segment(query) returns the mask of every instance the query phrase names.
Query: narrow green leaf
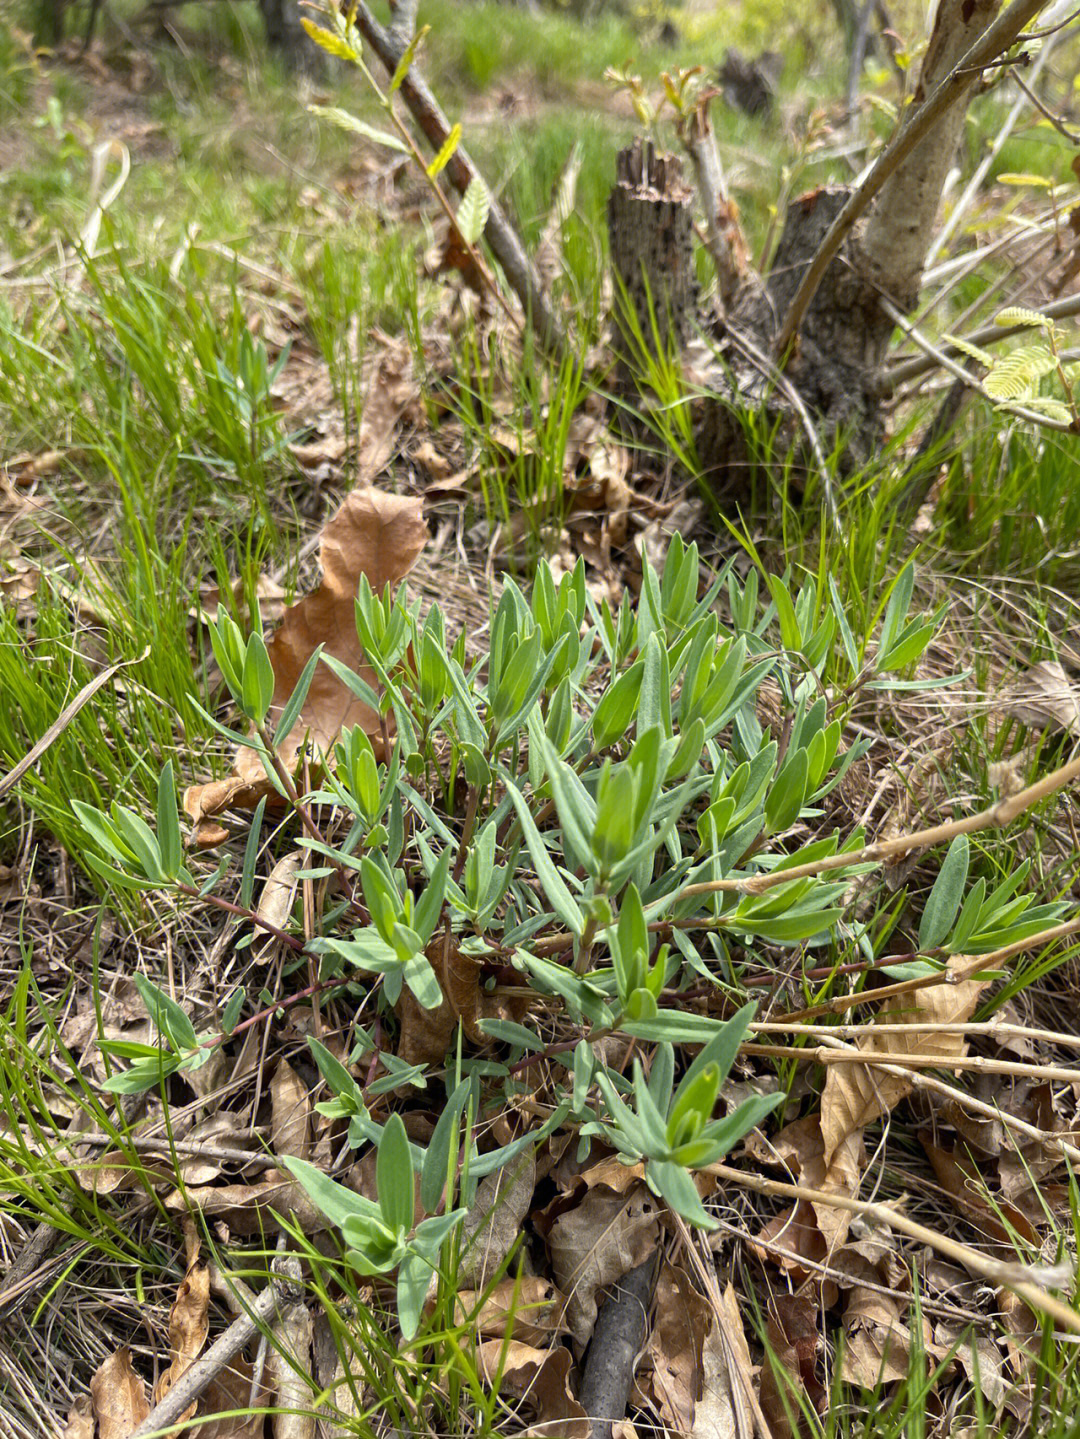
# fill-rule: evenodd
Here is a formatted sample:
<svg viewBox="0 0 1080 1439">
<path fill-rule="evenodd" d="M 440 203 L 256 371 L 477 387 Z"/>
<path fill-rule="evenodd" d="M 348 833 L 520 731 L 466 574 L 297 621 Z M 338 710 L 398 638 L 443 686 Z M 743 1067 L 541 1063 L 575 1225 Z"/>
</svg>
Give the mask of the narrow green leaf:
<svg viewBox="0 0 1080 1439">
<path fill-rule="evenodd" d="M 285 705 L 275 727 L 275 741 L 279 746 L 292 730 L 299 716 L 312 682 L 317 665 L 322 655 L 323 645 L 320 643 L 310 656 L 291 695 Z"/>
<path fill-rule="evenodd" d="M 394 1231 L 411 1231 L 414 1219 L 414 1183 L 409 1144 L 401 1116 L 395 1112 L 386 1123 L 377 1149 L 376 1178 L 379 1205 L 385 1222 Z"/>
<path fill-rule="evenodd" d="M 466 1078 L 456 1088 L 446 1104 L 432 1134 L 425 1156 L 420 1179 L 420 1201 L 425 1214 L 434 1214 L 448 1185 L 452 1180 L 451 1165 L 456 1163 L 459 1137 L 458 1130 L 461 1116 L 473 1082 Z"/>
<path fill-rule="evenodd" d="M 396 67 L 389 88 L 389 96 L 397 93 L 404 81 L 413 63 L 419 48 L 431 27 L 425 25 L 419 29 L 403 54 Z"/>
<path fill-rule="evenodd" d="M 969 843 L 967 835 L 959 835 L 951 843 L 925 907 L 919 926 L 918 941 L 920 951 L 933 949 L 943 944 L 957 916 L 967 879 L 969 863 Z"/>
<path fill-rule="evenodd" d="M 584 919 L 580 909 L 559 873 L 532 816 L 528 802 L 518 789 L 511 774 L 505 768 L 502 772 L 508 795 L 518 816 L 526 845 L 546 897 L 558 916 L 573 934 L 580 937 L 584 928 Z"/>
<path fill-rule="evenodd" d="M 426 172 L 429 179 L 436 179 L 449 162 L 458 148 L 462 137 L 462 127 L 458 122 L 451 129 L 438 152 L 427 167 Z"/>
<path fill-rule="evenodd" d="M 180 1005 L 150 982 L 143 974 L 135 972 L 134 982 L 152 1020 L 174 1049 L 181 1053 L 198 1048 L 197 1037 L 191 1021 Z"/>
<path fill-rule="evenodd" d="M 309 112 L 326 119 L 346 131 L 357 134 L 368 140 L 385 148 L 407 154 L 409 149 L 396 135 L 373 127 L 341 108 L 312 104 L 307 107 Z"/>
<path fill-rule="evenodd" d="M 159 777 L 157 799 L 157 817 L 158 837 L 162 867 L 166 875 L 171 879 L 176 878 L 182 866 L 183 853 L 172 760 L 166 762 Z"/>
</svg>

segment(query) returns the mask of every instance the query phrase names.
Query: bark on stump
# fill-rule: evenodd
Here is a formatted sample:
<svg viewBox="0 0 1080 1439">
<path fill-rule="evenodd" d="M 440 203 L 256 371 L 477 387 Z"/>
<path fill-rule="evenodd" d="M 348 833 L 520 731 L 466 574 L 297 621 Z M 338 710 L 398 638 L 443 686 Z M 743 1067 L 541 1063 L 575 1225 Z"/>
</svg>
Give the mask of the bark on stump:
<svg viewBox="0 0 1080 1439">
<path fill-rule="evenodd" d="M 315 80 L 325 79 L 327 71 L 326 55 L 309 37 L 303 28 L 298 0 L 259 0 L 259 8 L 262 16 L 267 43 L 271 50 L 280 57 L 287 69 Z"/>
<path fill-rule="evenodd" d="M 639 359 L 643 340 L 648 353 L 662 357 L 673 351 L 680 353 L 691 337 L 697 318 L 698 292 L 694 261 L 693 230 L 693 189 L 683 181 L 679 158 L 658 152 L 652 142 L 639 139 L 617 156 L 617 178 L 608 200 L 608 221 L 612 264 L 619 291 L 615 299 L 615 323 L 622 338 L 623 354 L 634 365 Z"/>
<path fill-rule="evenodd" d="M 649 297 L 661 348 L 674 344 L 683 353 L 696 331 L 714 341 L 717 356 L 695 355 L 693 379 L 700 392 L 693 402 L 694 432 L 702 471 L 718 499 L 744 496 L 754 456 L 748 447 L 746 416 L 762 415 L 766 431 L 778 427 L 779 452 L 805 445 L 805 426 L 768 369 L 750 359 L 740 337 L 768 356 L 782 318 L 805 270 L 849 192 L 841 187 L 819 189 L 791 203 L 770 272 L 763 285 L 751 271 L 723 315 L 700 309 L 693 264 L 692 198 L 676 160 L 639 141 L 619 155 L 617 183 L 609 198 L 608 217 L 613 270 L 636 318 L 628 324 L 617 297 L 614 319 L 626 359 L 621 371 L 625 381 L 638 360 L 639 345 L 632 334 L 635 324 L 656 352 Z M 880 417 L 872 385 L 893 328 L 877 305 L 877 292 L 867 278 L 856 234 L 831 266 L 806 318 L 797 353 L 784 369 L 819 428 L 826 451 L 838 432 L 847 436 L 846 463 L 854 466 L 869 458 L 880 437 Z"/>
</svg>

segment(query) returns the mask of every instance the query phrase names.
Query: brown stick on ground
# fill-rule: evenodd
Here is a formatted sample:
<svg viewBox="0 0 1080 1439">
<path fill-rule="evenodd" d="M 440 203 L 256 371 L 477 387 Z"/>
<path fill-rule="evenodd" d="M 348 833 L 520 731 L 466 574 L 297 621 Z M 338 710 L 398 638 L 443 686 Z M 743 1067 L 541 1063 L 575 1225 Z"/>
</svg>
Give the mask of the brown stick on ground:
<svg viewBox="0 0 1080 1439">
<path fill-rule="evenodd" d="M 644 1342 L 648 1312 L 657 1275 L 659 1250 L 610 1287 L 599 1313 L 586 1357 L 579 1401 L 590 1419 L 592 1439 L 611 1439 L 613 1424 L 625 1417 L 635 1364 Z"/>
<path fill-rule="evenodd" d="M 285 1312 L 303 1301 L 303 1291 L 299 1284 L 299 1261 L 285 1260 L 275 1266 L 275 1278 L 256 1300 L 250 1312 L 241 1314 L 201 1357 L 186 1370 L 161 1400 L 131 1434 L 130 1439 L 145 1439 L 175 1426 L 188 1408 L 239 1353 L 261 1327 L 272 1319 L 279 1307 Z"/>
</svg>

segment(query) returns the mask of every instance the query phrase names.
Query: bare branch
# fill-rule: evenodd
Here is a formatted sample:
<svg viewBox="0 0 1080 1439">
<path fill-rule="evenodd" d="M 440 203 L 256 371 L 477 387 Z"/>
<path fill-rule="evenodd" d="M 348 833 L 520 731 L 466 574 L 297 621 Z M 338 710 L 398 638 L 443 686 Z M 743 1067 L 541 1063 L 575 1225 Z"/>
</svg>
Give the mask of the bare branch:
<svg viewBox="0 0 1080 1439">
<path fill-rule="evenodd" d="M 926 252 L 925 263 L 931 265 L 962 222 L 992 165 L 1028 106 L 1024 91 L 1030 96 L 1026 86 L 1021 86 L 1022 91 L 995 135 L 992 143 L 968 183 L 948 218 Z M 1052 35 L 1044 44 L 1031 73 L 1031 83 L 1035 83 L 1053 52 L 1057 37 Z M 1019 73 L 1012 77 L 1020 84 Z"/>
<path fill-rule="evenodd" d="M 980 380 L 926 337 L 889 301 L 882 298 L 880 302 L 884 311 L 903 332 L 923 351 L 926 356 L 961 382 L 978 393 L 991 404 L 1028 423 L 1058 432 L 1075 433 L 1075 427 L 1072 421 L 1055 419 L 1048 415 L 1039 413 L 1022 405 L 998 399 L 988 393 Z"/>
<path fill-rule="evenodd" d="M 679 136 L 692 162 L 705 217 L 707 245 L 716 267 L 721 306 L 729 302 L 745 277 L 749 263 L 749 253 L 739 220 L 737 207 L 730 198 L 713 128 L 708 115 L 709 96 L 704 96 L 695 106 L 689 117 L 678 125 Z"/>
<path fill-rule="evenodd" d="M 547 350 L 558 353 L 566 348 L 566 338 L 543 290 L 539 277 L 520 240 L 498 202 L 492 194 L 489 216 L 484 235 L 539 339 Z M 411 113 L 434 151 L 438 152 L 450 133 L 452 127 L 414 64 L 401 83 L 401 93 Z M 410 43 L 397 28 L 386 29 L 376 21 L 367 4 L 360 0 L 356 8 L 356 26 L 388 72 L 392 75 Z M 449 160 L 445 170 L 455 189 L 463 196 L 474 179 L 484 180 L 465 148 L 460 145 Z M 399 0 L 398 13 L 409 7 L 411 0 Z"/>
<path fill-rule="evenodd" d="M 953 358 L 961 352 L 947 341 L 942 341 L 932 352 L 925 349 L 924 355 L 903 360 L 892 366 L 882 378 L 880 390 L 883 395 L 893 393 L 900 385 L 919 378 L 944 364 L 941 356 Z M 1003 326 L 992 324 L 983 327 L 962 338 L 967 344 L 983 347 L 1006 340 L 1033 328 L 1039 328 L 1036 321 L 1027 324 L 1019 323 Z M 1080 294 L 1076 294 L 1042 307 L 1039 312 L 1044 318 L 1054 320 L 1067 318 L 1080 313 Z"/>
<path fill-rule="evenodd" d="M 980 73 L 1014 43 L 1026 24 L 1045 6 L 1046 0 L 1017 0 L 989 26 L 890 141 L 858 189 L 850 197 L 834 221 L 802 279 L 776 341 L 776 352 L 782 357 L 788 353 L 827 270 L 853 226 L 923 140 L 935 130 L 944 115 L 965 96 Z"/>
<path fill-rule="evenodd" d="M 393 13 L 392 31 L 407 44 L 411 41 L 415 33 L 418 0 L 392 0 L 391 8 Z"/>
</svg>

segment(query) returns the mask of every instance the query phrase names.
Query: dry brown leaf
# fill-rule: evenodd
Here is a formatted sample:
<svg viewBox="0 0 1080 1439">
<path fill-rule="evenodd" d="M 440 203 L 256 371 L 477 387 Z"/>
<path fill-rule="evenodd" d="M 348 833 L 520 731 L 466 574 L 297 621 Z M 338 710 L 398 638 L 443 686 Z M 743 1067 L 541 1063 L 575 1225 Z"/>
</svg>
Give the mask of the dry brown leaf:
<svg viewBox="0 0 1080 1439">
<path fill-rule="evenodd" d="M 407 1063 L 442 1063 L 460 1020 L 471 1043 L 482 1046 L 490 1042 L 480 1026 L 482 1020 L 496 1019 L 520 1022 L 527 1012 L 528 997 L 506 997 L 486 991 L 481 985 L 482 969 L 479 961 L 461 952 L 455 944 L 447 948 L 444 936 L 438 935 L 427 950 L 428 958 L 445 997 L 437 1008 L 429 1009 L 419 1004 L 408 988 L 404 988 L 396 1006 L 400 1027 L 398 1056 Z"/>
<path fill-rule="evenodd" d="M 170 1315 L 169 1327 L 170 1365 L 160 1376 L 154 1390 L 154 1403 L 159 1403 L 200 1354 L 208 1336 L 209 1328 L 208 1312 L 210 1284 L 210 1270 L 197 1256 L 180 1284 Z M 184 1417 L 190 1417 L 195 1411 L 196 1405 L 192 1404 L 185 1412 Z"/>
<path fill-rule="evenodd" d="M 967 956 L 950 959 L 941 983 L 886 1002 L 878 1012 L 875 1023 L 866 1026 L 855 1047 L 869 1055 L 890 1059 L 901 1067 L 909 1053 L 940 1055 L 942 1069 L 949 1069 L 948 1060 L 966 1054 L 968 1045 L 962 1032 L 942 1032 L 880 1035 L 875 1024 L 903 1025 L 920 1023 L 963 1024 L 972 1014 L 988 982 L 974 979 L 954 979 L 971 965 Z M 844 1063 L 829 1065 L 821 1106 L 821 1124 L 826 1165 L 830 1165 L 846 1141 L 893 1108 L 914 1089 L 912 1081 L 871 1066 Z"/>
<path fill-rule="evenodd" d="M 921 1140 L 938 1182 L 953 1199 L 959 1211 L 984 1233 L 1006 1244 L 1011 1244 L 1008 1224 L 1024 1239 L 1035 1246 L 1040 1244 L 1038 1232 L 1024 1214 L 1013 1205 L 999 1199 L 993 1208 L 984 1193 L 985 1184 L 970 1162 L 965 1166 L 955 1154 L 937 1145 L 926 1135 L 920 1135 Z"/>
<path fill-rule="evenodd" d="M 508 1276 L 497 1283 L 486 1296 L 479 1290 L 459 1290 L 457 1300 L 460 1322 L 469 1324 L 480 1335 L 487 1338 L 503 1338 L 509 1331 L 514 1339 L 523 1343 L 541 1346 L 566 1330 L 562 1317 L 566 1301 L 551 1281 L 542 1277 L 526 1275 L 518 1278 Z"/>
<path fill-rule="evenodd" d="M 274 624 L 280 620 L 285 610 L 285 589 L 268 575 L 260 575 L 256 582 L 256 598 L 259 614 L 264 624 Z M 219 585 L 209 583 L 200 587 L 198 594 L 198 604 L 189 611 L 190 618 L 200 623 L 209 624 L 216 618 L 218 608 L 222 601 L 222 591 Z M 232 609 L 243 611 L 246 607 L 246 596 L 244 580 L 238 578 L 230 584 Z"/>
<path fill-rule="evenodd" d="M 394 433 L 405 409 L 419 398 L 420 387 L 414 373 L 411 345 L 407 341 L 399 339 L 385 343 L 375 355 L 374 363 L 366 368 L 363 408 L 358 438 L 357 485 L 369 485 L 384 468 L 391 457 Z"/>
<path fill-rule="evenodd" d="M 1080 734 L 1080 695 L 1058 660 L 1038 662 L 1027 669 L 1024 674 L 1001 693 L 999 701 L 1005 713 L 1032 729 L 1043 729 L 1054 726 L 1074 735 Z"/>
<path fill-rule="evenodd" d="M 46 477 L 59 472 L 67 459 L 74 461 L 78 458 L 79 452 L 75 451 L 68 452 L 55 450 L 47 450 L 35 454 L 31 452 L 21 452 L 4 462 L 4 469 L 15 485 L 28 485 L 37 479 Z"/>
<path fill-rule="evenodd" d="M 320 544 L 321 584 L 286 611 L 281 625 L 266 643 L 275 674 L 275 689 L 268 722 L 271 726 L 291 695 L 312 652 L 320 645 L 372 684 L 377 678 L 364 661 L 355 626 L 354 602 L 361 575 L 366 576 L 376 594 L 400 581 L 416 561 L 428 538 L 420 501 L 369 489 L 353 490 L 323 530 Z M 325 665 L 318 666 L 297 724 L 277 745 L 285 766 L 293 768 L 307 736 L 318 751 L 329 757 L 343 727 L 359 725 L 372 736 L 381 736 L 380 718 L 348 690 Z M 252 808 L 261 796 L 275 793 L 254 750 L 239 747 L 232 774 L 221 780 L 188 788 L 183 806 L 198 827 L 229 807 Z"/>
<path fill-rule="evenodd" d="M 843 1320 L 846 1339 L 841 1373 L 845 1380 L 865 1388 L 896 1382 L 906 1377 L 909 1371 L 912 1343 L 911 1331 L 903 1322 L 903 1314 L 907 1307 L 907 1296 L 882 1294 L 879 1290 L 857 1285 L 849 1292 Z"/>
<path fill-rule="evenodd" d="M 95 1439 L 95 1420 L 91 1398 L 88 1394 L 80 1396 L 69 1411 L 67 1420 L 60 1439 Z"/>
<path fill-rule="evenodd" d="M 263 886 L 257 907 L 257 913 L 260 920 L 280 930 L 287 928 L 299 882 L 297 875 L 304 862 L 304 851 L 292 850 L 280 858 L 274 865 Z M 273 955 L 278 941 L 272 937 L 259 947 L 256 957 L 267 962 Z"/>
<path fill-rule="evenodd" d="M 462 1257 L 457 1276 L 458 1285 L 468 1287 L 482 1287 L 492 1277 L 518 1240 L 524 1219 L 530 1207 L 536 1183 L 536 1164 L 534 1149 L 530 1147 L 508 1164 L 486 1176 L 479 1184 L 472 1204 L 462 1224 Z"/>
<path fill-rule="evenodd" d="M 860 1131 L 846 1136 L 828 1163 L 819 1116 L 813 1114 L 788 1125 L 767 1145 L 751 1136 L 747 1143 L 747 1152 L 759 1160 L 782 1168 L 808 1187 L 850 1198 L 858 1193 L 863 1164 L 863 1143 Z M 846 1211 L 820 1202 L 798 1201 L 794 1207 L 769 1220 L 759 1237 L 788 1251 L 788 1256 L 772 1256 L 764 1247 L 758 1251 L 763 1260 L 773 1259 L 800 1281 L 809 1277 L 811 1270 L 798 1264 L 802 1257 L 820 1265 L 846 1242 L 852 1216 Z M 830 1299 L 834 1296 L 827 1283 L 822 1292 Z"/>
<path fill-rule="evenodd" d="M 795 1395 L 801 1391 L 818 1413 L 822 1412 L 828 1396 L 817 1374 L 817 1358 L 823 1346 L 818 1329 L 816 1304 L 808 1294 L 776 1295 L 770 1303 L 766 1335 L 773 1362 L 767 1356 L 761 1372 L 760 1403 L 773 1439 L 795 1439 L 795 1431 L 788 1417 L 789 1411 L 797 1416 L 800 1410 Z M 779 1365 L 781 1374 L 775 1372 L 774 1363 Z"/>
<path fill-rule="evenodd" d="M 278 1065 L 271 1083 L 271 1141 L 275 1155 L 309 1159 L 311 1138 L 310 1131 L 311 1101 L 308 1087 L 288 1062 L 282 1058 Z"/>
<path fill-rule="evenodd" d="M 199 1439 L 263 1439 L 265 1428 L 265 1413 L 235 1414 L 230 1412 L 264 1408 L 269 1397 L 264 1384 L 257 1385 L 252 1405 L 253 1368 L 241 1353 L 217 1374 L 198 1403 L 199 1425 L 191 1433 Z M 214 1420 L 213 1415 L 229 1416 Z"/>
<path fill-rule="evenodd" d="M 523 1401 L 535 1415 L 536 1422 L 525 1433 L 545 1436 L 545 1439 L 589 1439 L 591 1427 L 582 1407 L 571 1394 L 568 1379 L 572 1358 L 568 1349 L 561 1347 L 546 1350 L 513 1341 L 507 1346 L 503 1340 L 493 1339 L 482 1342 L 477 1348 L 478 1369 L 486 1382 L 493 1383 L 500 1367 L 499 1392 Z"/>
<path fill-rule="evenodd" d="M 994 1341 L 987 1335 L 976 1336 L 972 1344 L 970 1329 L 951 1325 L 939 1320 L 934 1326 L 934 1348 L 942 1356 L 950 1350 L 972 1384 L 977 1383 L 984 1397 L 995 1407 L 1000 1406 L 1005 1398 L 1009 1387 L 1003 1373 L 1003 1356 Z"/>
<path fill-rule="evenodd" d="M 185 1214 L 195 1207 L 207 1217 L 222 1218 L 237 1235 L 249 1235 L 281 1228 L 278 1217 L 292 1214 L 308 1235 L 331 1228 L 328 1220 L 314 1206 L 300 1185 L 289 1177 L 280 1176 L 255 1183 L 197 1187 L 174 1191 L 164 1201 L 167 1211 Z"/>
<path fill-rule="evenodd" d="M 710 1308 L 706 1298 L 695 1290 L 687 1274 L 665 1259 L 656 1283 L 653 1324 L 647 1340 L 646 1352 L 652 1366 L 650 1374 L 642 1376 L 642 1389 L 649 1394 L 665 1426 L 676 1433 L 689 1434 L 694 1428 L 697 1398 L 701 1395 L 703 1376 L 702 1349 L 710 1318 Z"/>
<path fill-rule="evenodd" d="M 125 1346 L 104 1360 L 91 1379 L 90 1390 L 94 1413 L 98 1423 L 99 1439 L 127 1439 L 133 1430 L 150 1413 L 144 1382 L 132 1367 L 130 1349 Z"/>
<path fill-rule="evenodd" d="M 0 552 L 0 601 L 13 609 L 17 618 L 25 618 L 33 614 L 35 601 L 42 577 L 40 567 L 17 554 L 8 556 Z"/>
<path fill-rule="evenodd" d="M 549 1240 L 553 1275 L 561 1291 L 567 1296 L 567 1324 L 576 1342 L 584 1346 L 590 1337 L 597 1316 L 596 1291 L 612 1283 L 643 1262 L 658 1247 L 660 1206 L 644 1185 L 639 1183 L 623 1194 L 602 1185 L 591 1188 L 577 1207 L 558 1216 L 552 1225 Z"/>
<path fill-rule="evenodd" d="M 705 1339 L 702 1350 L 702 1391 L 697 1405 L 691 1439 L 755 1439 L 759 1426 L 755 1419 L 756 1401 L 753 1369 L 738 1300 L 733 1286 L 729 1281 Z"/>
<path fill-rule="evenodd" d="M 305 1305 L 293 1305 L 286 1310 L 284 1316 L 275 1322 L 273 1339 L 269 1345 L 265 1375 L 266 1386 L 275 1411 L 272 1421 L 273 1439 L 314 1439 L 316 1419 L 312 1407 L 312 1390 L 305 1377 L 311 1372 L 313 1334 L 313 1317 Z"/>
</svg>

